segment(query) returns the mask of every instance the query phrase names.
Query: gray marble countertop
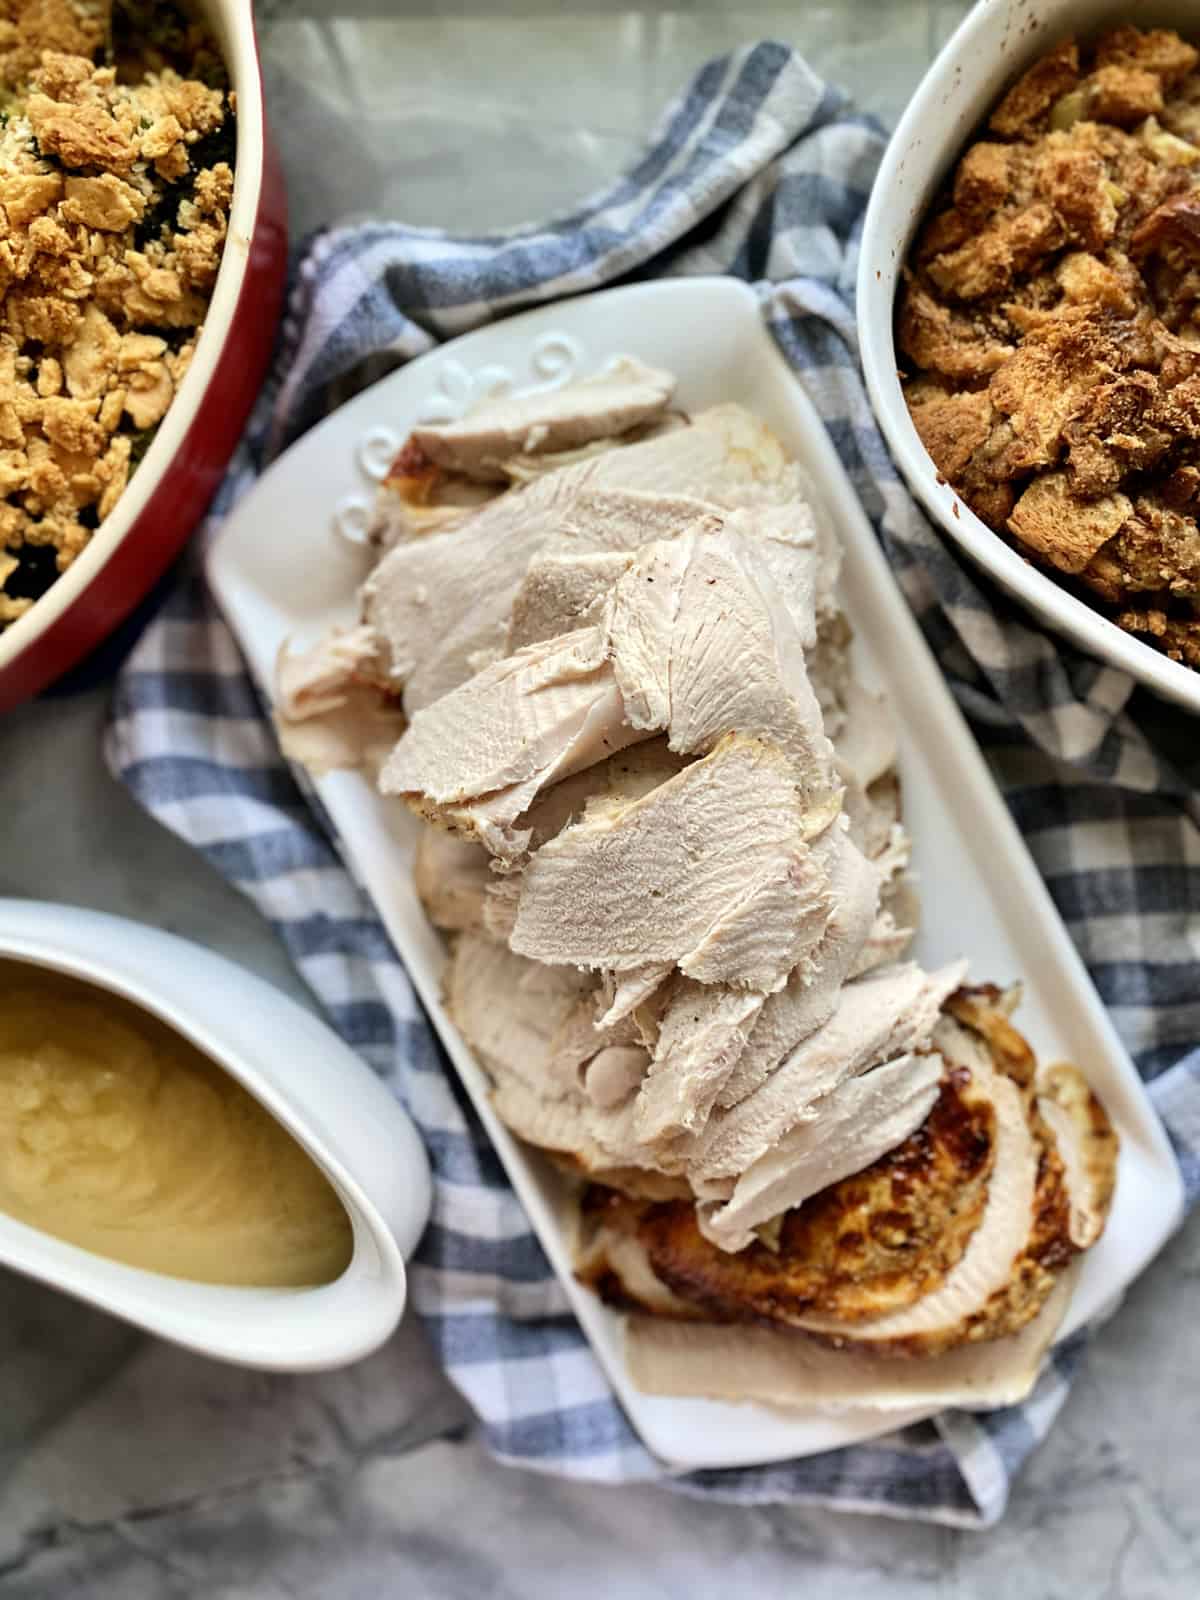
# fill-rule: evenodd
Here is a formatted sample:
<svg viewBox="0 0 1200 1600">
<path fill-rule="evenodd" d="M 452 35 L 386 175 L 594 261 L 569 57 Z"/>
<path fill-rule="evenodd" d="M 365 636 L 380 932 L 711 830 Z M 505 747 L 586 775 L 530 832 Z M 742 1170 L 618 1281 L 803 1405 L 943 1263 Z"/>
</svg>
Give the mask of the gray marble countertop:
<svg viewBox="0 0 1200 1600">
<path fill-rule="evenodd" d="M 1193 1222 L 1170 1245 L 1099 1335 L 1058 1426 L 1021 1479 L 1003 1525 L 983 1535 L 795 1509 L 744 1510 L 697 1504 L 661 1491 L 589 1489 L 503 1469 L 490 1462 L 412 1322 L 373 1360 L 341 1373 L 296 1379 L 232 1371 L 158 1343 L 36 1286 L 0 1276 L 0 1595 L 229 1600 L 611 1595 L 706 1600 L 731 1593 L 898 1600 L 934 1594 L 946 1600 L 1193 1600 L 1200 1591 L 1200 1335 L 1193 1320 L 1200 1263 L 1200 1223 Z M 565 204 L 615 174 L 636 150 L 667 99 L 704 59 L 758 36 L 785 39 L 887 122 L 894 120 L 934 51 L 967 8 L 960 0 L 863 0 L 842 4 L 611 4 L 592 0 L 268 0 L 259 10 L 272 116 L 288 171 L 295 231 L 372 214 L 472 230 L 526 220 Z M 144 817 L 104 771 L 100 747 L 105 693 L 27 706 L 0 722 L 0 889 L 128 913 L 222 949 L 301 998 L 305 992 L 258 915 L 187 849 Z"/>
</svg>

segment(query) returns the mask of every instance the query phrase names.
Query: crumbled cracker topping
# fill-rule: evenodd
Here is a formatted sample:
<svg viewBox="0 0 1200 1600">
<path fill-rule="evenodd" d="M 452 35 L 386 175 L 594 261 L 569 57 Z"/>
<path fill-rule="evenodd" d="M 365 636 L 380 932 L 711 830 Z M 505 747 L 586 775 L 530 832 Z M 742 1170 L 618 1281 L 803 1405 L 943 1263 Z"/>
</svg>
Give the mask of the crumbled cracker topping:
<svg viewBox="0 0 1200 1600">
<path fill-rule="evenodd" d="M 986 523 L 1106 611 L 1116 623 L 1190 665 L 1200 666 L 1200 52 L 1174 32 L 1124 26 L 1087 45 L 1066 39 L 1033 65 L 1009 90 L 958 164 L 914 242 L 897 308 L 897 343 L 908 365 L 904 390 L 914 422 L 941 475 Z"/>
<path fill-rule="evenodd" d="M 187 370 L 220 264 L 232 196 L 233 108 L 211 39 L 171 3 L 92 0 L 5 0 L 0 15 L 0 628 L 24 613 L 55 576 L 69 566 L 113 507 Z"/>
</svg>

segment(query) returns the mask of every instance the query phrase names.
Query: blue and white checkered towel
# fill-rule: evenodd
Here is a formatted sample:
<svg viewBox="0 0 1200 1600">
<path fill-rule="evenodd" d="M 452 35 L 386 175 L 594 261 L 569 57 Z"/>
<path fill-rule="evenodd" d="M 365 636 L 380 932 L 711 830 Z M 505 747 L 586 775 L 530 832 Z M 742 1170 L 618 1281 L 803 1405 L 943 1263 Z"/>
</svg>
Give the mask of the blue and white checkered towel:
<svg viewBox="0 0 1200 1600">
<path fill-rule="evenodd" d="M 278 365 L 209 522 L 209 532 L 266 460 L 348 395 L 419 353 L 502 313 L 628 278 L 722 272 L 754 283 L 770 328 L 822 413 L 908 597 L 973 725 L 1074 938 L 1171 1130 L 1193 1199 L 1200 1193 L 1200 946 L 1187 907 L 1200 905 L 1194 723 L 1133 692 L 1130 680 L 1041 635 L 959 563 L 912 504 L 876 432 L 856 364 L 853 292 L 859 225 L 884 138 L 783 46 L 767 42 L 708 65 L 667 113 L 645 156 L 629 174 L 570 214 L 543 225 L 468 239 L 383 223 L 322 234 L 299 260 Z M 234 643 L 198 576 L 195 548 L 165 606 L 129 659 L 117 686 L 109 746 L 111 765 L 148 810 L 198 848 L 270 918 L 337 1028 L 395 1088 L 425 1134 L 435 1173 L 434 1213 L 412 1272 L 414 1302 L 451 1378 L 474 1406 L 495 1456 L 531 1469 L 608 1482 L 664 1478 L 629 1428 L 421 1012 L 385 933 L 284 764 Z M 977 1526 L 1001 1515 L 1013 1475 L 1054 1421 L 1079 1349 L 1057 1356 L 1027 1405 L 984 1417 L 953 1413 L 866 1445 L 782 1465 L 669 1478 L 676 1490 L 748 1503 L 792 1500 Z"/>
</svg>

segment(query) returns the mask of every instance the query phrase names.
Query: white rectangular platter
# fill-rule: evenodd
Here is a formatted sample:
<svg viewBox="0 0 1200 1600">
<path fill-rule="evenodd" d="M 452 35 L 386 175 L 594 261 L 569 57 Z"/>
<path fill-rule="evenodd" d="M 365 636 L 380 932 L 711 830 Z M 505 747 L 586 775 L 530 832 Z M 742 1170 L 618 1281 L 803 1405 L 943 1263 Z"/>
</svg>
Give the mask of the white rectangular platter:
<svg viewBox="0 0 1200 1600">
<path fill-rule="evenodd" d="M 689 411 L 722 401 L 742 402 L 773 427 L 813 479 L 844 542 L 843 602 L 854 627 L 862 676 L 888 690 L 897 720 L 904 807 L 922 892 L 923 923 L 915 954 L 929 967 L 966 954 L 976 980 L 1025 981 L 1026 996 L 1017 1020 L 1042 1059 L 1069 1059 L 1082 1065 L 1120 1130 L 1121 1156 L 1114 1211 L 1102 1241 L 1088 1254 L 1064 1329 L 1068 1333 L 1112 1303 L 1159 1249 L 1182 1214 L 1182 1185 L 1165 1134 L 907 607 L 818 415 L 766 332 L 754 293 L 730 279 L 689 279 L 605 291 L 511 318 L 431 352 L 363 393 L 297 442 L 241 502 L 212 546 L 207 567 L 212 587 L 268 699 L 276 653 L 285 637 L 307 644 L 331 624 L 357 621 L 356 588 L 370 565 L 361 541 L 376 484 L 415 420 L 453 415 L 497 388 L 524 391 L 589 373 L 624 352 L 677 373 L 679 403 Z M 643 1395 L 633 1387 L 624 1362 L 620 1320 L 573 1280 L 557 1212 L 563 1192 L 550 1163 L 509 1136 L 491 1110 L 486 1077 L 442 1009 L 439 982 L 446 952 L 412 892 L 410 862 L 418 825 L 400 802 L 384 801 L 360 775 L 335 772 L 316 784 L 352 866 L 369 891 L 634 1428 L 654 1454 L 677 1469 L 731 1466 L 792 1458 L 879 1434 L 926 1412 L 796 1411 Z"/>
</svg>

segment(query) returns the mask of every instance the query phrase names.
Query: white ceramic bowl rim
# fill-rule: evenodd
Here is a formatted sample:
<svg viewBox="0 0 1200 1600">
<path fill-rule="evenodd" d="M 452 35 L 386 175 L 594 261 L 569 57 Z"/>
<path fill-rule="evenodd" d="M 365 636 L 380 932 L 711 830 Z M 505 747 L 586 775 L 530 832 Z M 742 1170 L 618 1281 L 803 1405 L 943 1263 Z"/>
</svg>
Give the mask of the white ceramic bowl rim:
<svg viewBox="0 0 1200 1600">
<path fill-rule="evenodd" d="M 1150 0 L 1134 9 L 1126 0 L 1044 0 L 1035 8 L 1023 0 L 980 0 L 954 33 L 922 80 L 885 151 L 864 222 L 857 286 L 860 353 L 871 403 L 898 466 L 921 502 L 974 561 L 1046 623 L 1088 653 L 1120 669 L 1172 701 L 1200 712 L 1200 675 L 1123 630 L 1028 561 L 964 505 L 952 487 L 942 481 L 911 420 L 898 380 L 894 333 L 894 299 L 902 264 L 917 224 L 944 175 L 1003 88 L 1037 55 L 1068 33 L 1089 34 L 1132 17 L 1142 26 L 1168 24 L 1197 35 L 1196 11 L 1181 0 L 1171 4 Z"/>
<path fill-rule="evenodd" d="M 26 613 L 0 632 L 0 671 L 67 611 L 109 559 L 142 512 L 174 458 L 196 416 L 220 356 L 234 314 L 249 260 L 250 241 L 259 203 L 264 167 L 264 122 L 261 77 L 249 0 L 203 0 L 202 6 L 216 34 L 237 99 L 237 134 L 234 190 L 227 239 L 214 290 L 191 363 L 142 460 L 110 515 L 104 520 L 79 556 Z"/>
</svg>

